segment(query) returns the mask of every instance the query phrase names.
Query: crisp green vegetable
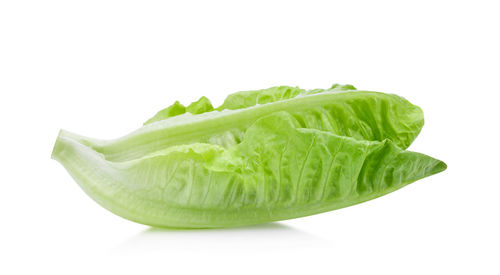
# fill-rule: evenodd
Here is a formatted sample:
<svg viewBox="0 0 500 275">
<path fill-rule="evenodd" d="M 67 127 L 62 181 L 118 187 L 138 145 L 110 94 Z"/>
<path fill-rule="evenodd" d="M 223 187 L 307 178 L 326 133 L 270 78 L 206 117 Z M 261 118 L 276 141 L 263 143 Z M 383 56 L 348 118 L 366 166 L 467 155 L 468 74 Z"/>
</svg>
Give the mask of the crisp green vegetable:
<svg viewBox="0 0 500 275">
<path fill-rule="evenodd" d="M 447 169 L 443 162 L 422 154 L 405 150 L 417 136 L 423 125 L 423 114 L 420 109 L 399 96 L 367 91 L 358 91 L 350 85 L 335 85 L 330 89 L 305 90 L 284 86 L 255 91 L 245 91 L 230 95 L 220 107 L 214 109 L 209 100 L 204 97 L 186 107 L 178 102 L 159 112 L 141 128 L 119 139 L 105 141 L 86 138 L 62 130 L 56 142 L 52 156 L 64 166 L 89 196 L 114 213 L 128 219 L 152 226 L 199 228 L 238 226 L 294 218 L 332 210 L 352 205 L 387 194 L 417 180 Z"/>
</svg>

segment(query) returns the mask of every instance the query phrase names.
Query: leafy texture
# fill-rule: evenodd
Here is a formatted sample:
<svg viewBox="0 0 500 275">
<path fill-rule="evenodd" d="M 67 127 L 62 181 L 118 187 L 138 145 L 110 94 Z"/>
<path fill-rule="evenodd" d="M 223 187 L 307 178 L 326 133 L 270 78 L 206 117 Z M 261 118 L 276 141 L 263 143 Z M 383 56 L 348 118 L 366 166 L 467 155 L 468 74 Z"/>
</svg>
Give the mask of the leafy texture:
<svg viewBox="0 0 500 275">
<path fill-rule="evenodd" d="M 423 124 L 423 115 L 420 109 L 399 96 L 373 92 L 357 91 L 350 85 L 335 85 L 329 90 L 309 90 L 283 86 L 257 91 L 246 91 L 230 95 L 221 106 L 215 109 L 205 97 L 185 108 L 178 102 L 158 113 L 142 128 L 120 139 L 105 141 L 84 138 L 62 130 L 53 151 L 53 158 L 61 162 L 84 190 L 102 206 L 123 217 L 141 223 L 156 226 L 200 228 L 245 225 L 300 217 L 349 206 L 387 194 L 419 179 L 445 170 L 446 166 L 443 162 L 422 154 L 405 150 L 419 133 Z"/>
<path fill-rule="evenodd" d="M 198 101 L 193 102 L 187 107 L 181 104 L 177 101 L 172 105 L 160 111 L 153 117 L 144 123 L 144 125 L 154 122 L 162 120 L 183 114 L 187 112 L 193 114 L 199 114 L 207 112 L 213 111 L 214 109 L 209 99 L 205 97 L 201 97 Z"/>
</svg>

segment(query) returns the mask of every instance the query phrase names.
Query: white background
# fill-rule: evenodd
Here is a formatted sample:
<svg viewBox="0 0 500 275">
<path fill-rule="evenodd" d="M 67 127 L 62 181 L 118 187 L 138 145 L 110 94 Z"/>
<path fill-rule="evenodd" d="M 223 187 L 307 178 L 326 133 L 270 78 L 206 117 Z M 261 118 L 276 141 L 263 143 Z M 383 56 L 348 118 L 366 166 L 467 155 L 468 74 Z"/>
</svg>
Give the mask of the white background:
<svg viewBox="0 0 500 275">
<path fill-rule="evenodd" d="M 0 274 L 7 274 L 411 274 L 500 274 L 500 214 L 499 146 L 500 10 L 493 1 L 247 1 L 8 1 L 0 1 L 0 162 Z M 336 82 L 354 84 L 357 88 L 400 94 L 423 108 L 426 118 L 425 128 L 410 149 L 444 160 L 450 166 L 444 173 L 422 180 L 387 196 L 349 208 L 295 220 L 237 229 L 173 231 L 154 229 L 125 220 L 106 211 L 86 196 L 61 165 L 49 158 L 59 128 L 96 138 L 115 138 L 138 128 L 143 121 L 177 99 L 186 104 L 204 95 L 218 105 L 228 93 L 277 85 L 295 85 L 305 88 L 325 88 Z"/>
</svg>

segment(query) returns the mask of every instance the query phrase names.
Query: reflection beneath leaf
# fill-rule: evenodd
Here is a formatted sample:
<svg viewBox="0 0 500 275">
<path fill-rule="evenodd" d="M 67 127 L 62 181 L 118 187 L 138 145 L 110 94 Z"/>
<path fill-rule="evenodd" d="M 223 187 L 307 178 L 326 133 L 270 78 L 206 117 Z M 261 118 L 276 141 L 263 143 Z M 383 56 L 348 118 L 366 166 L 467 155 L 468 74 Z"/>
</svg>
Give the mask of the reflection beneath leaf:
<svg viewBox="0 0 500 275">
<path fill-rule="evenodd" d="M 266 224 L 244 227 L 217 229 L 209 229 L 195 230 L 152 228 L 147 229 L 119 245 L 113 252 L 120 253 L 152 252 L 173 253 L 177 254 L 192 251 L 198 251 L 210 253 L 216 253 L 219 251 L 232 251 L 236 253 L 253 251 L 265 249 L 276 250 L 291 249 L 299 247 L 319 247 L 332 246 L 329 241 L 302 231 L 281 223 L 268 223 Z"/>
</svg>

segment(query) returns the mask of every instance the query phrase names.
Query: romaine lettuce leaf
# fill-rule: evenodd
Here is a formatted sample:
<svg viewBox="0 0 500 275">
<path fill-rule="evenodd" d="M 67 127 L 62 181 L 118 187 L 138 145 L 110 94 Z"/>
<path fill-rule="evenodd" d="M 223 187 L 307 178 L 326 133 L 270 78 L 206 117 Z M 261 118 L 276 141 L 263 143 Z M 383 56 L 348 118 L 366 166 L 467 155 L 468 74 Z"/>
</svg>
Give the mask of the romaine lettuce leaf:
<svg viewBox="0 0 500 275">
<path fill-rule="evenodd" d="M 404 150 L 411 144 L 423 126 L 423 115 L 420 109 L 399 96 L 367 91 L 355 91 L 353 87 L 334 85 L 331 89 L 307 91 L 285 86 L 256 91 L 240 92 L 229 96 L 221 107 L 214 109 L 207 98 L 203 98 L 183 109 L 191 114 L 177 114 L 183 110 L 179 102 L 157 114 L 155 119 L 136 131 L 119 139 L 107 141 L 86 138 L 62 130 L 58 138 L 52 156 L 64 166 L 87 194 L 104 207 L 121 216 L 140 223 L 156 226 L 199 228 L 238 226 L 300 217 L 349 206 L 387 194 L 417 180 L 445 170 L 446 164 L 429 156 Z"/>
</svg>

